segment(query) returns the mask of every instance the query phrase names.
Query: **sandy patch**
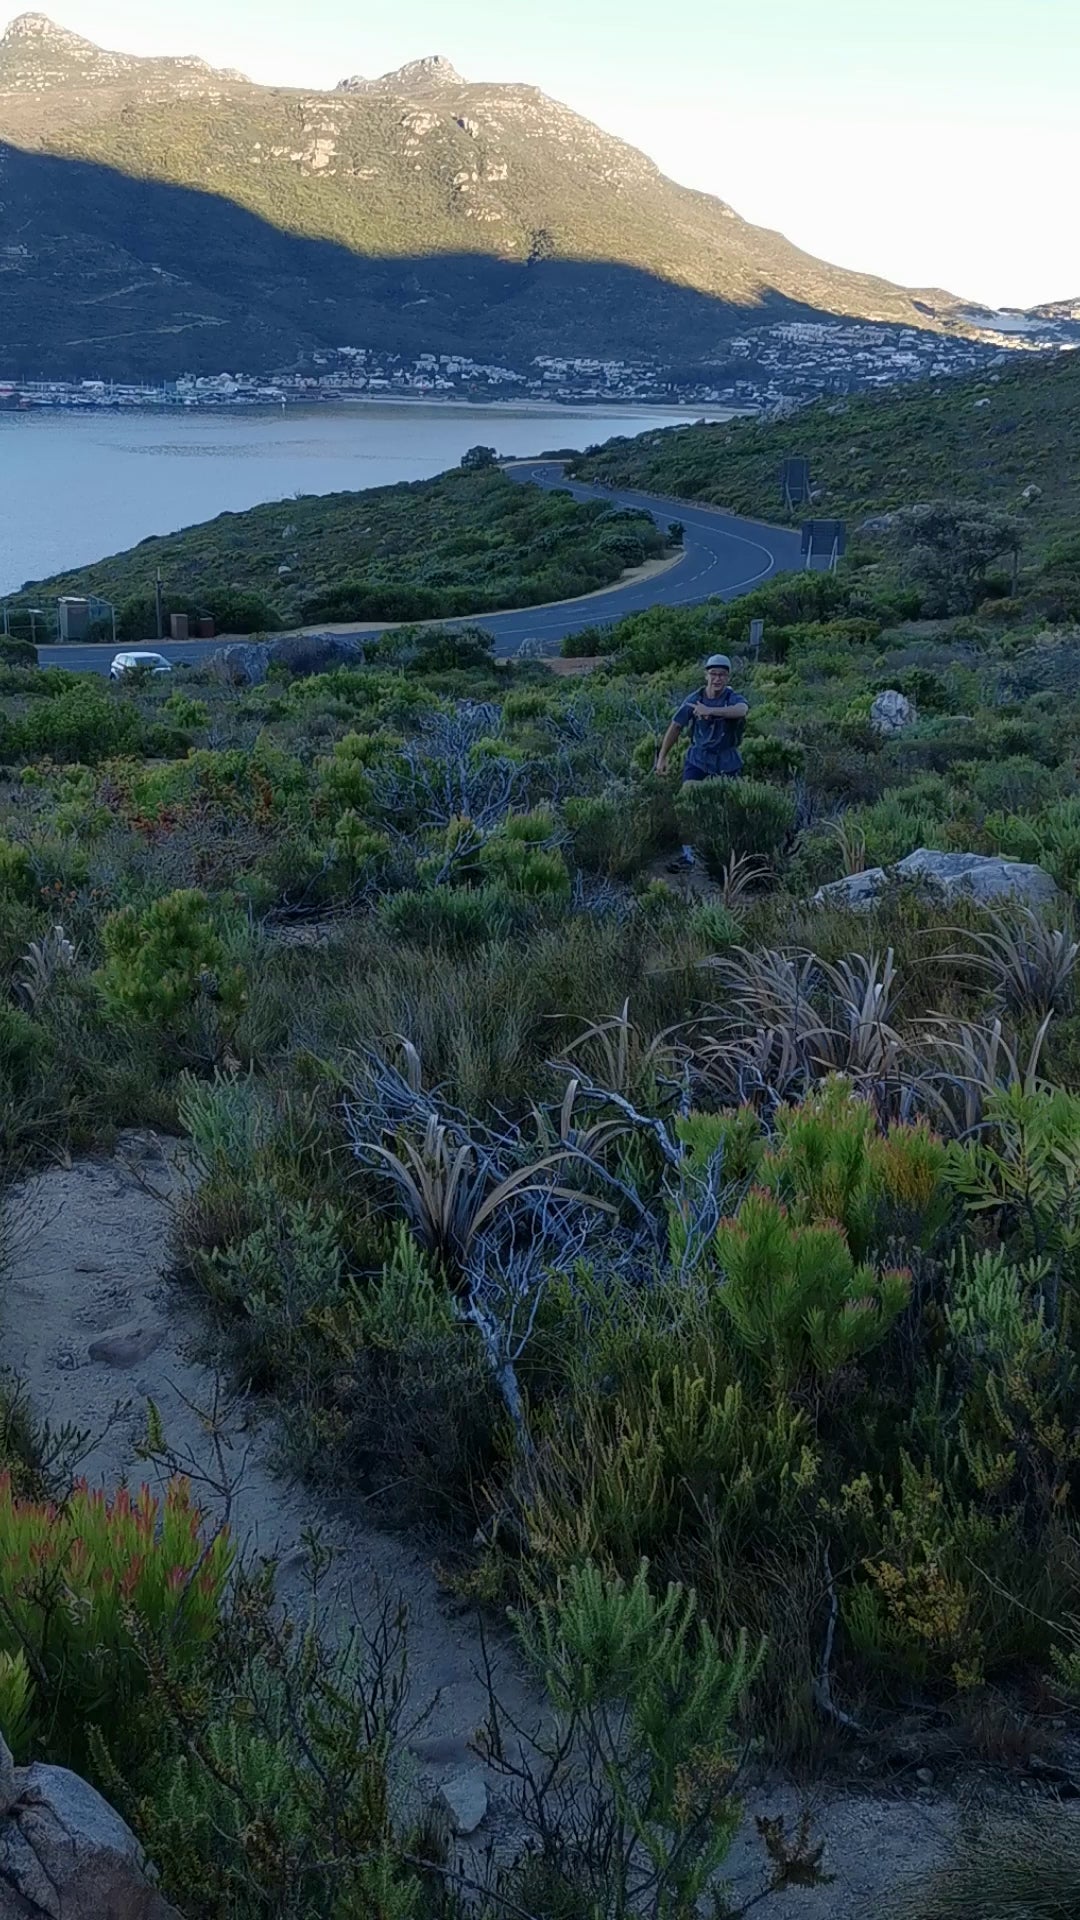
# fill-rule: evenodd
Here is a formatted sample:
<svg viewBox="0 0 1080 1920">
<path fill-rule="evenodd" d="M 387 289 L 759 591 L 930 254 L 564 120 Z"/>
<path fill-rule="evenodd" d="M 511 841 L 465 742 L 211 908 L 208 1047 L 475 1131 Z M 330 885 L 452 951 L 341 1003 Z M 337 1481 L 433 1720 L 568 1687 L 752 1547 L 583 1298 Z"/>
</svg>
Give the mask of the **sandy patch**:
<svg viewBox="0 0 1080 1920">
<path fill-rule="evenodd" d="M 216 1475 L 214 1448 L 199 1411 L 213 1408 L 220 1381 L 199 1354 L 205 1332 L 197 1309 L 168 1278 L 169 1210 L 186 1177 L 181 1145 L 154 1134 L 124 1135 L 117 1153 L 39 1172 L 12 1190 L 7 1207 L 12 1252 L 0 1299 L 0 1345 L 7 1367 L 24 1380 L 33 1409 L 55 1425 L 72 1424 L 92 1435 L 83 1468 L 92 1480 L 111 1486 L 158 1476 L 136 1457 L 151 1398 L 159 1410 L 169 1446 L 200 1470 Z M 323 1595 L 327 1628 L 343 1630 L 399 1596 L 408 1607 L 411 1705 L 434 1702 L 430 1719 L 412 1743 L 419 1784 L 429 1791 L 478 1761 L 469 1746 L 485 1715 L 481 1644 L 475 1615 L 443 1592 L 423 1552 L 372 1527 L 358 1495 L 328 1502 L 274 1469 L 274 1428 L 255 1403 L 241 1400 L 225 1407 L 220 1439 L 238 1480 L 230 1520 L 244 1550 L 279 1558 L 279 1591 L 288 1604 L 304 1606 L 305 1530 L 317 1525 L 337 1556 Z M 770 1896 L 763 1910 L 775 1920 L 875 1920 L 902 1882 L 919 1875 L 942 1856 L 966 1811 L 955 1798 L 924 1789 L 913 1797 L 823 1794 L 812 1808 L 815 1837 L 824 1840 L 832 1884 Z M 747 1816 L 724 1875 L 737 1902 L 749 1899 L 767 1883 L 768 1867 L 752 1818 L 783 1813 L 791 1830 L 806 1798 L 784 1784 L 747 1790 Z M 536 1726 L 543 1707 L 505 1640 L 490 1636 L 500 1695 L 519 1725 Z M 488 1772 L 492 1811 L 476 1839 L 503 1851 L 519 1838 L 503 1785 Z M 199 1494 L 212 1519 L 221 1515 L 220 1497 L 202 1487 Z"/>
</svg>

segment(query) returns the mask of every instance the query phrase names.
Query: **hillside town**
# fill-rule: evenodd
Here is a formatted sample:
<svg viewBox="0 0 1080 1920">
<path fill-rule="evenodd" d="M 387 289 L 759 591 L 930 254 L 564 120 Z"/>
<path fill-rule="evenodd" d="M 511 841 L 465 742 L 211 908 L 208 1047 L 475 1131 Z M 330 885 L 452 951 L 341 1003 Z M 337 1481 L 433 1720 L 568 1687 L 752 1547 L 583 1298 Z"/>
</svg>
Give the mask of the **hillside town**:
<svg viewBox="0 0 1080 1920">
<path fill-rule="evenodd" d="M 675 369 L 646 361 L 539 355 L 523 369 L 460 355 L 422 353 L 412 358 L 355 345 L 318 350 L 272 375 L 228 371 L 209 375 L 188 374 L 165 383 L 119 382 L 106 376 L 79 381 L 0 379 L 0 408 L 73 410 L 166 407 L 201 409 L 305 405 L 354 401 L 595 404 L 726 409 L 760 413 L 827 394 L 848 394 L 915 379 L 978 373 L 1004 363 L 1013 352 L 1059 352 L 1080 343 L 1054 329 L 962 337 L 863 321 L 785 321 L 748 330 L 724 343 L 722 360 Z"/>
</svg>

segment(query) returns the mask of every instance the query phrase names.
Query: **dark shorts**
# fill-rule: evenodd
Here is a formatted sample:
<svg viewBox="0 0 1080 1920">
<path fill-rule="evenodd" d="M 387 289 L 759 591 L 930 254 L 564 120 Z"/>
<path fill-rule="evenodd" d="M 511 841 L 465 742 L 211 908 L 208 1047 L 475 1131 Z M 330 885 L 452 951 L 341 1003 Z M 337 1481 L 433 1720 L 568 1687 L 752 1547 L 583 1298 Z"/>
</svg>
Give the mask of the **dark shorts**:
<svg viewBox="0 0 1080 1920">
<path fill-rule="evenodd" d="M 741 769 L 712 770 L 697 765 L 686 763 L 683 768 L 682 783 L 686 784 L 716 778 L 737 777 Z"/>
</svg>

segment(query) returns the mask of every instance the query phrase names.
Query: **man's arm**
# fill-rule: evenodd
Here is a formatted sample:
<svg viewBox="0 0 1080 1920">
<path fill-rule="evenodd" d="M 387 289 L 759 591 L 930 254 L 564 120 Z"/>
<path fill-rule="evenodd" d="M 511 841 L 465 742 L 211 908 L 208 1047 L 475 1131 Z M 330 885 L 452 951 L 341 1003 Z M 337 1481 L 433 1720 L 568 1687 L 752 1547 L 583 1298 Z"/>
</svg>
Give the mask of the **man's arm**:
<svg viewBox="0 0 1080 1920">
<path fill-rule="evenodd" d="M 724 704 L 723 710 L 697 703 L 691 709 L 694 716 L 703 720 L 721 718 L 725 720 L 740 720 L 748 716 L 749 709 L 748 704 L 743 700 Z"/>
<path fill-rule="evenodd" d="M 682 732 L 682 727 L 676 719 L 669 724 L 660 746 L 655 763 L 655 772 L 662 776 L 668 772 L 668 759 Z"/>
</svg>

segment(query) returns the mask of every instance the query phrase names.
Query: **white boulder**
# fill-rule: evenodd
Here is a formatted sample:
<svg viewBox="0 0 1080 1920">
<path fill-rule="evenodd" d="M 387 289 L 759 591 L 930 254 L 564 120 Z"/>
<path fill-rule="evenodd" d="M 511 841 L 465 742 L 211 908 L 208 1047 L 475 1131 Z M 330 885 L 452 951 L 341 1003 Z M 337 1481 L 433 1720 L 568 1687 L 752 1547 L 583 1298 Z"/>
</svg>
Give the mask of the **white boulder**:
<svg viewBox="0 0 1080 1920">
<path fill-rule="evenodd" d="M 880 692 L 875 698 L 870 709 L 870 725 L 880 735 L 894 735 L 914 723 L 917 718 L 917 712 L 913 703 L 898 690 L 890 689 Z"/>
</svg>

